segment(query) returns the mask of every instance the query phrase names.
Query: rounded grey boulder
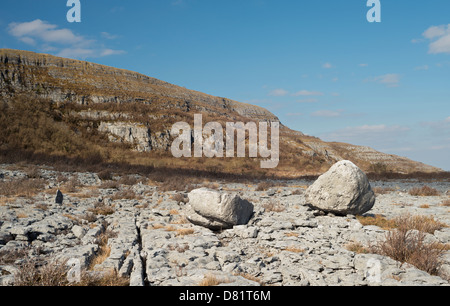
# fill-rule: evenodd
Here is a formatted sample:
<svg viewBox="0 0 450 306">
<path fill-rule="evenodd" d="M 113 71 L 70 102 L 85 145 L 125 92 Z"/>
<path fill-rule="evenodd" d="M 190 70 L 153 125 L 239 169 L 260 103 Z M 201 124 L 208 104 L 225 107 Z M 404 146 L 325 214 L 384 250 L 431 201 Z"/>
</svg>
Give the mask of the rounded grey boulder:
<svg viewBox="0 0 450 306">
<path fill-rule="evenodd" d="M 191 223 L 212 229 L 212 230 L 227 229 L 231 228 L 236 225 L 244 225 L 249 221 L 253 213 L 253 204 L 245 200 L 241 199 L 238 195 L 219 192 L 205 188 L 201 188 L 192 191 L 188 194 L 189 200 L 189 204 L 186 211 L 187 218 Z"/>
<path fill-rule="evenodd" d="M 365 213 L 372 209 L 375 203 L 375 195 L 371 188 L 369 181 L 365 173 L 352 162 L 344 160 L 339 162 L 334 165 L 324 174 L 317 179 L 317 181 L 308 188 L 305 194 L 307 203 L 318 209 L 340 215 L 345 215 L 349 214 L 356 215 L 360 215 Z"/>
</svg>

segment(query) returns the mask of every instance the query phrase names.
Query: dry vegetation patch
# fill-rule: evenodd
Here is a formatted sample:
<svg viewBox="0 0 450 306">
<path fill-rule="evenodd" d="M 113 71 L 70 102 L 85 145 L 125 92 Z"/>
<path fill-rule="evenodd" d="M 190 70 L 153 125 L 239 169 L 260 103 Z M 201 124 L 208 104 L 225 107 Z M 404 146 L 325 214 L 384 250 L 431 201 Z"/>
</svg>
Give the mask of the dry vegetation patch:
<svg viewBox="0 0 450 306">
<path fill-rule="evenodd" d="M 442 256 L 450 247 L 447 245 L 435 242 L 431 243 L 426 242 L 426 234 L 434 234 L 435 231 L 448 226 L 441 222 L 436 220 L 431 216 L 426 216 L 406 214 L 389 220 L 380 215 L 365 217 L 357 216 L 358 220 L 364 225 L 376 225 L 384 229 L 389 230 L 384 240 L 378 242 L 374 245 L 366 247 L 359 243 L 353 243 L 346 245 L 347 249 L 359 253 L 374 253 L 389 257 L 402 263 L 408 263 L 432 275 L 438 275 L 445 278 L 448 276 L 441 275 L 440 268 L 443 263 Z"/>
<path fill-rule="evenodd" d="M 210 274 L 206 275 L 205 275 L 203 279 L 198 285 L 199 286 L 215 286 L 226 283 L 230 283 L 231 282 L 229 279 L 225 278 L 220 278 L 214 275 Z"/>
<path fill-rule="evenodd" d="M 427 186 L 422 186 L 424 187 L 415 187 L 409 190 L 409 194 L 415 196 L 439 196 L 440 194 L 441 193 L 437 190 L 431 187 Z"/>
<path fill-rule="evenodd" d="M 266 212 L 281 212 L 285 211 L 286 207 L 283 205 L 279 203 L 274 201 L 270 201 L 270 202 L 265 203 L 261 206 L 265 209 Z"/>
<path fill-rule="evenodd" d="M 66 260 L 56 260 L 54 259 L 44 264 L 35 259 L 26 259 L 21 265 L 15 275 L 14 285 L 23 287 L 26 286 L 49 286 L 53 287 L 70 286 L 96 286 L 100 287 L 109 286 L 129 286 L 129 279 L 121 277 L 118 275 L 117 271 L 111 271 L 104 273 L 94 273 L 84 270 L 80 273 L 80 282 L 69 282 L 68 275 L 71 269 Z"/>
<path fill-rule="evenodd" d="M 44 189 L 46 182 L 44 179 L 36 178 L 31 179 L 29 178 L 24 178 L 15 180 L 7 181 L 0 181 L 0 195 L 7 197 L 24 197 L 31 198 Z"/>
</svg>

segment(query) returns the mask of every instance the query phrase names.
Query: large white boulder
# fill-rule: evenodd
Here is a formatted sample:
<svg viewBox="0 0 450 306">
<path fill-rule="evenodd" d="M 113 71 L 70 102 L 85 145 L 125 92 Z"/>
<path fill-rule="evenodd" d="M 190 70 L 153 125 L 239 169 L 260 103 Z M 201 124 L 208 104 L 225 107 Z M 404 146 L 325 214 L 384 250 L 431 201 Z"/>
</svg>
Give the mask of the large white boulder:
<svg viewBox="0 0 450 306">
<path fill-rule="evenodd" d="M 316 182 L 309 187 L 305 193 L 306 201 L 314 207 L 327 212 L 331 212 L 338 215 L 348 215 L 346 214 L 360 215 L 369 211 L 375 205 L 375 195 L 371 188 L 368 178 L 363 171 L 351 162 L 345 160 L 337 163 L 330 168 L 328 172 L 319 177 Z"/>
<path fill-rule="evenodd" d="M 209 228 L 213 230 L 228 229 L 236 225 L 243 225 L 248 223 L 253 213 L 253 204 L 252 204 L 246 200 L 241 199 L 238 195 L 234 194 L 225 193 L 205 188 L 201 188 L 192 191 L 188 194 L 189 202 L 186 212 L 186 216 L 189 221 L 194 224 Z"/>
</svg>

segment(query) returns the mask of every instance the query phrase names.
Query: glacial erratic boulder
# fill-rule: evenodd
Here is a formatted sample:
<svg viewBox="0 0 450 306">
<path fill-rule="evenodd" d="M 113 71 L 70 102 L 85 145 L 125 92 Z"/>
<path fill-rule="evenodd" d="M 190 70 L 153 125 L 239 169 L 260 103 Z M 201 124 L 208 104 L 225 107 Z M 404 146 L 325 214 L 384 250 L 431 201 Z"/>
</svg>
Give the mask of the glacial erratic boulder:
<svg viewBox="0 0 450 306">
<path fill-rule="evenodd" d="M 205 227 L 214 230 L 230 229 L 237 225 L 243 225 L 247 224 L 253 214 L 254 206 L 249 201 L 242 199 L 237 194 L 230 194 L 204 188 L 200 188 L 192 191 L 188 194 L 189 199 L 189 203 L 186 210 L 186 217 L 191 223 Z"/>
<path fill-rule="evenodd" d="M 353 163 L 349 161 L 340 161 L 331 167 L 328 172 L 319 177 L 316 182 L 309 187 L 305 194 L 307 203 L 318 209 L 340 215 L 348 215 L 346 214 L 360 215 L 369 211 L 375 205 L 375 195 L 371 188 L 369 181 L 365 173 Z"/>
</svg>

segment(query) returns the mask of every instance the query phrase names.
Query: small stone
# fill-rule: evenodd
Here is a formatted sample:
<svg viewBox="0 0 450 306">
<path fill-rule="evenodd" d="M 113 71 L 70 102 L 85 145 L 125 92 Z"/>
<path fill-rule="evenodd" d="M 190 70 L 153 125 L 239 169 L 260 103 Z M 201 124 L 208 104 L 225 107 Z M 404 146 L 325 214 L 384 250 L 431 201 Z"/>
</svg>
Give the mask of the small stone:
<svg viewBox="0 0 450 306">
<path fill-rule="evenodd" d="M 56 204 L 60 204 L 60 206 L 63 202 L 63 195 L 61 191 L 59 190 L 58 190 L 56 195 L 55 202 Z"/>
</svg>

